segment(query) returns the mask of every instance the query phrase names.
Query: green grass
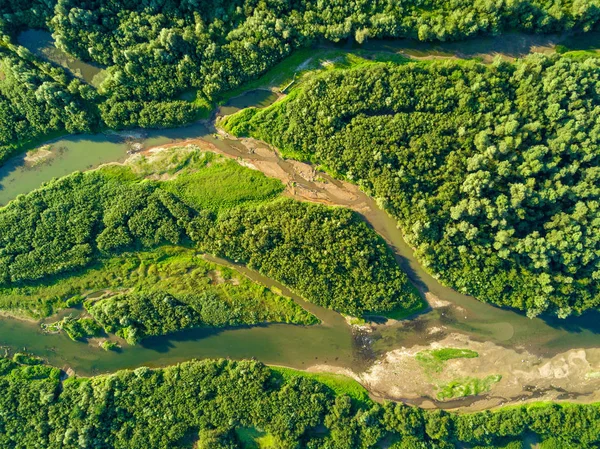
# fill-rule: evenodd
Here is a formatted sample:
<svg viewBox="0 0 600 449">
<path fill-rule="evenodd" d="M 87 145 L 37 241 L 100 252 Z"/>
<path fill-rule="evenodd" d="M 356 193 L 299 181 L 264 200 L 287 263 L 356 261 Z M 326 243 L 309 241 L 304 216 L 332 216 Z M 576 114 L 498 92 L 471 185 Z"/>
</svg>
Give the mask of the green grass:
<svg viewBox="0 0 600 449">
<path fill-rule="evenodd" d="M 58 277 L 47 283 L 41 282 L 24 287 L 0 288 L 0 307 L 7 309 L 26 307 L 25 314 L 34 317 L 47 316 L 63 308 L 81 303 L 88 295 L 111 295 L 131 291 L 161 290 L 174 295 L 207 291 L 216 293 L 224 302 L 244 308 L 248 312 L 254 312 L 261 316 L 268 316 L 270 321 L 312 324 L 317 322 L 316 318 L 289 299 L 274 293 L 265 287 L 252 281 L 231 268 L 208 262 L 191 250 L 185 248 L 167 246 L 151 251 L 132 253 L 125 253 L 119 256 L 103 259 L 88 269 Z M 216 278 L 224 281 L 213 285 L 211 280 Z M 40 313 L 47 310 L 47 314 Z"/>
<path fill-rule="evenodd" d="M 446 361 L 454 359 L 467 358 L 474 358 L 478 357 L 478 353 L 468 349 L 444 348 L 443 349 L 429 350 L 419 352 L 415 356 L 416 359 L 426 371 L 435 372 L 441 372 Z"/>
<path fill-rule="evenodd" d="M 255 205 L 274 199 L 284 190 L 284 185 L 278 180 L 267 177 L 260 172 L 243 167 L 234 161 L 221 158 L 213 161 L 200 170 L 182 175 L 164 184 L 164 189 L 174 193 L 190 206 L 199 209 L 209 209 L 215 211 L 241 206 Z"/>
<path fill-rule="evenodd" d="M 240 442 L 243 449 L 276 449 L 278 448 L 276 440 L 274 436 L 270 434 L 253 427 L 239 427 L 235 429 L 235 431 L 237 437 Z"/>
<path fill-rule="evenodd" d="M 15 353 L 12 359 L 14 363 L 18 363 L 24 365 L 31 365 L 29 366 L 40 365 L 44 363 L 44 362 L 41 358 L 31 355 L 23 353 Z"/>
<path fill-rule="evenodd" d="M 101 169 L 103 174 L 107 168 L 115 170 L 120 167 L 121 170 L 130 171 L 136 178 L 147 177 L 155 178 L 166 175 L 184 174 L 193 171 L 201 170 L 213 163 L 225 160 L 223 156 L 216 155 L 215 153 L 203 151 L 198 147 L 194 145 L 187 145 L 179 147 L 173 147 L 147 155 L 141 154 L 131 160 L 124 166 L 109 165 Z"/>
<path fill-rule="evenodd" d="M 368 395 L 368 391 L 359 383 L 353 379 L 344 375 L 328 373 L 316 373 L 308 372 L 282 367 L 270 367 L 271 371 L 275 374 L 275 377 L 279 376 L 285 380 L 288 380 L 294 377 L 302 377 L 314 380 L 323 384 L 329 388 L 337 395 L 348 395 L 359 407 L 368 407 L 372 402 Z"/>
<path fill-rule="evenodd" d="M 501 375 L 491 375 L 481 379 L 468 377 L 454 380 L 445 385 L 443 385 L 437 395 L 438 400 L 443 400 L 471 396 L 475 396 L 485 392 L 488 392 L 494 384 L 500 381 L 502 377 Z"/>
<path fill-rule="evenodd" d="M 175 194 L 189 206 L 199 210 L 207 209 L 215 212 L 241 206 L 254 206 L 274 199 L 286 188 L 279 180 L 268 177 L 259 171 L 244 167 L 233 160 L 211 152 L 206 152 L 193 145 L 182 147 L 176 147 L 147 156 L 141 155 L 126 166 L 110 165 L 102 169 L 103 173 L 124 181 L 129 181 L 145 177 L 152 179 L 162 179 L 161 188 Z"/>
<path fill-rule="evenodd" d="M 216 101 L 221 104 L 238 95 L 250 90 L 261 88 L 280 88 L 291 82 L 299 67 L 305 62 L 315 55 L 315 49 L 306 48 L 295 51 L 291 54 L 258 78 L 250 81 L 235 89 L 226 92 L 217 97 Z"/>
</svg>

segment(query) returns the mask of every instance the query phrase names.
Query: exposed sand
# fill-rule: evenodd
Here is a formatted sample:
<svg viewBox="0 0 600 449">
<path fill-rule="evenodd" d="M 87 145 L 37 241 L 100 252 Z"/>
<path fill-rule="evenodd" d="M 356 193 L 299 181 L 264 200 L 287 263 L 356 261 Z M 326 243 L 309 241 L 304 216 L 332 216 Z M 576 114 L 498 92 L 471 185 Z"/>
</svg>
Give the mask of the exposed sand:
<svg viewBox="0 0 600 449">
<path fill-rule="evenodd" d="M 46 145 L 27 152 L 24 158 L 25 163 L 29 166 L 34 166 L 39 164 L 43 162 L 52 157 L 53 157 L 54 153 L 52 153 L 50 145 Z"/>
<path fill-rule="evenodd" d="M 490 343 L 475 342 L 460 334 L 452 334 L 430 345 L 399 349 L 389 352 L 363 373 L 354 373 L 344 369 L 322 365 L 310 367 L 308 371 L 320 371 L 344 374 L 355 379 L 368 389 L 374 399 L 400 401 L 426 408 L 460 409 L 464 411 L 474 411 L 535 401 L 563 401 L 589 403 L 600 401 L 600 349 L 574 349 L 547 359 L 541 358 L 527 352 L 520 352 Z M 489 393 L 439 402 L 436 397 L 438 387 L 458 378 L 472 377 L 481 378 L 498 374 L 502 375 L 501 381 L 493 386 Z M 444 365 L 442 372 L 438 373 L 423 367 L 415 358 L 415 354 L 423 350 L 440 348 L 466 348 L 478 352 L 478 358 L 449 360 Z"/>
<path fill-rule="evenodd" d="M 300 200 L 332 205 L 343 205 L 360 212 L 365 210 L 368 206 L 360 200 L 360 191 L 358 187 L 346 182 L 335 180 L 323 174 L 317 176 L 317 172 L 311 165 L 293 160 L 282 160 L 275 151 L 267 147 L 264 143 L 251 139 L 239 139 L 238 142 L 242 143 L 245 151 L 236 148 L 232 146 L 225 150 L 203 139 L 191 139 L 183 141 L 171 143 L 147 149 L 142 152 L 132 156 L 132 158 L 138 158 L 142 155 L 152 156 L 166 149 L 194 145 L 205 151 L 211 151 L 233 159 L 245 167 L 258 170 L 269 176 L 280 180 L 286 186 L 285 195 Z M 221 132 L 225 137 L 231 137 Z"/>
<path fill-rule="evenodd" d="M 529 401 L 567 401 L 585 403 L 600 401 L 600 349 L 574 349 L 547 359 L 541 358 L 534 354 L 489 343 L 472 342 L 467 335 L 457 334 L 443 335 L 443 329 L 432 327 L 429 333 L 443 339 L 429 344 L 398 349 L 388 352 L 363 373 L 357 373 L 337 367 L 321 365 L 312 366 L 308 371 L 321 371 L 345 374 L 357 380 L 368 389 L 374 399 L 387 399 L 401 401 L 427 408 L 441 408 L 473 411 Z M 304 201 L 345 206 L 360 212 L 368 211 L 370 207 L 357 186 L 318 173 L 309 164 L 281 159 L 275 151 L 263 143 L 252 139 L 240 139 L 241 147 L 226 145 L 219 147 L 200 138 L 165 145 L 147 150 L 143 154 L 152 154 L 167 148 L 191 145 L 232 158 L 242 165 L 259 170 L 267 175 L 281 180 L 286 186 L 285 195 Z M 501 381 L 493 386 L 490 392 L 474 397 L 459 398 L 442 402 L 436 400 L 436 388 L 458 378 L 473 377 L 482 379 L 491 375 L 502 375 Z M 415 359 L 415 354 L 422 350 L 447 347 L 472 349 L 479 353 L 479 357 L 471 359 L 458 359 L 447 361 L 441 373 L 433 373 L 424 369 Z M 426 298 L 432 308 L 453 307 L 452 303 L 443 300 L 430 293 L 425 293 Z M 231 138 L 226 133 L 218 131 L 225 138 Z"/>
</svg>

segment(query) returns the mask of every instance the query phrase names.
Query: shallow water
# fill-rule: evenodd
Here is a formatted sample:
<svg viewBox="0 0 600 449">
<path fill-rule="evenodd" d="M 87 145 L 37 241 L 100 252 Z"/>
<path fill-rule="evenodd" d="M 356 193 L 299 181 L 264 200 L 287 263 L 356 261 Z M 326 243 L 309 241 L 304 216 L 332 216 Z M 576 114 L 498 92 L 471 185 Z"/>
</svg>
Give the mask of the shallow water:
<svg viewBox="0 0 600 449">
<path fill-rule="evenodd" d="M 451 57 L 463 59 L 477 58 L 489 62 L 497 56 L 501 56 L 512 59 L 520 58 L 532 53 L 552 53 L 556 44 L 562 43 L 565 38 L 558 35 L 542 35 L 518 33 L 506 33 L 498 36 L 479 36 L 461 41 L 439 42 L 425 42 L 408 39 L 376 40 L 366 42 L 362 45 L 355 44 L 354 47 L 372 51 L 390 51 L 414 58 L 446 58 Z"/>
<path fill-rule="evenodd" d="M 0 167 L 0 206 L 5 205 L 19 194 L 24 194 L 39 187 L 44 183 L 58 177 L 64 176 L 73 172 L 90 169 L 107 162 L 124 160 L 127 154 L 128 146 L 123 137 L 116 134 L 114 135 L 76 135 L 58 139 L 47 143 L 44 147 L 49 151 L 44 159 L 34 162 L 28 162 L 26 153 L 11 159 Z"/>
<path fill-rule="evenodd" d="M 110 353 L 69 340 L 64 334 L 43 335 L 37 325 L 9 319 L 0 319 L 0 343 L 15 350 L 23 347 L 59 366 L 69 366 L 83 374 L 112 371 L 142 365 L 161 366 L 195 358 L 218 357 L 245 358 L 255 357 L 267 363 L 301 367 L 325 363 L 359 370 L 369 361 L 360 350 L 343 318 L 335 313 L 303 302 L 305 307 L 314 312 L 326 324 L 308 327 L 281 324 L 250 328 L 219 330 L 198 329 L 185 331 L 165 337 L 146 339 L 142 345 L 134 347 L 125 346 L 122 354 Z M 450 304 L 446 307 L 438 308 L 397 324 L 378 327 L 369 337 L 376 352 L 438 340 L 451 331 L 463 333 L 475 339 L 489 341 L 511 347 L 522 348 L 541 355 L 552 355 L 568 349 L 584 347 L 600 347 L 600 321 L 596 314 L 589 314 L 582 318 L 546 321 L 538 318 L 532 319 L 514 311 L 493 307 L 441 285 L 418 264 L 392 218 L 378 208 L 373 200 L 363 194 L 350 202 L 340 202 L 341 206 L 351 207 L 359 203 L 369 206 L 363 213 L 369 224 L 388 241 L 398 260 L 421 291 L 429 292 Z M 255 163 L 262 160 L 275 160 L 279 167 L 288 173 L 296 173 L 292 164 L 273 155 L 250 152 L 240 142 L 224 139 L 211 133 L 205 124 L 199 123 L 185 128 L 152 131 L 143 139 L 137 141 L 146 147 L 182 140 L 200 138 L 213 144 L 223 153 Z M 125 144 L 114 136 L 108 136 L 104 142 L 94 141 L 108 152 L 122 154 Z M 281 288 L 289 297 L 293 294 L 276 283 L 242 267 L 236 268 L 264 284 Z M 294 175 L 296 182 L 312 190 L 318 189 L 317 185 Z M 323 175 L 325 179 L 342 187 L 343 183 Z M 445 328 L 442 333 L 430 334 L 432 328 Z"/>
<path fill-rule="evenodd" d="M 31 29 L 21 32 L 17 38 L 18 43 L 29 50 L 38 57 L 42 57 L 63 67 L 75 76 L 82 79 L 88 83 L 93 85 L 97 85 L 102 81 L 104 74 L 104 70 L 99 67 L 80 60 L 68 54 L 55 46 L 54 40 L 49 32 L 42 30 Z"/>
<path fill-rule="evenodd" d="M 278 97 L 277 94 L 269 90 L 263 89 L 256 89 L 244 93 L 229 100 L 219 108 L 218 113 L 220 115 L 229 115 L 251 106 L 260 108 L 269 106 L 276 101 Z"/>
<path fill-rule="evenodd" d="M 141 366 L 160 367 L 192 359 L 215 358 L 247 359 L 255 358 L 263 362 L 301 368 L 317 364 L 327 364 L 349 367 L 356 366 L 355 356 L 350 328 L 339 314 L 305 302 L 287 288 L 244 267 L 235 266 L 222 259 L 209 257 L 214 262 L 232 266 L 252 279 L 269 287 L 277 288 L 286 296 L 292 297 L 305 308 L 320 318 L 321 324 L 314 326 L 306 326 L 279 324 L 231 329 L 194 329 L 180 332 L 163 337 L 148 338 L 136 346 L 129 346 L 121 340 L 122 348 L 121 352 L 108 352 L 96 346 L 70 340 L 64 333 L 45 334 L 38 324 L 14 319 L 0 319 L 0 339 L 2 346 L 14 351 L 25 350 L 47 359 L 50 364 L 63 368 L 70 367 L 81 375 L 91 375 Z M 60 315 L 67 315 L 70 311 L 63 311 Z M 45 321 L 56 321 L 55 316 Z"/>
</svg>

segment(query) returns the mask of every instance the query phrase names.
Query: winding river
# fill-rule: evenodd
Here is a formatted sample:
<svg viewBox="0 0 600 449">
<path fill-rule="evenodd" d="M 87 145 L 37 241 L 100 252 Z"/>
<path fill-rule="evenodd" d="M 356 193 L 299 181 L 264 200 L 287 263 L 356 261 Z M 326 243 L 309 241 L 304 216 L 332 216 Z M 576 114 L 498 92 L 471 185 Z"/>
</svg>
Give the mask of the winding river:
<svg viewBox="0 0 600 449">
<path fill-rule="evenodd" d="M 377 327 L 370 335 L 371 347 L 376 353 L 440 339 L 440 333 L 432 334 L 427 331 L 435 327 L 466 334 L 477 340 L 495 342 L 504 346 L 522 348 L 546 357 L 571 348 L 600 347 L 600 318 L 596 312 L 565 320 L 549 318 L 530 319 L 518 312 L 497 308 L 443 286 L 418 264 L 392 218 L 379 208 L 374 201 L 355 187 L 320 173 L 318 177 L 326 182 L 315 182 L 302 177 L 304 164 L 283 160 L 274 152 L 263 148 L 261 152 L 239 141 L 219 136 L 203 122 L 183 128 L 151 131 L 146 134 L 95 136 L 93 141 L 86 137 L 70 137 L 49 143 L 84 163 L 83 170 L 90 165 L 88 158 L 78 158 L 78 147 L 87 141 L 87 153 L 115 154 L 120 158 L 125 156 L 126 150 L 134 144 L 150 147 L 180 142 L 192 142 L 211 146 L 216 151 L 242 160 L 259 168 L 274 165 L 294 182 L 296 191 L 303 190 L 318 201 L 352 208 L 360 212 L 371 226 L 386 239 L 400 263 L 421 292 L 434 295 L 441 304 L 409 320 Z M 2 344 L 16 350 L 24 347 L 60 366 L 69 366 L 83 375 L 142 365 L 161 366 L 193 358 L 216 357 L 255 357 L 265 362 L 296 367 L 306 367 L 312 364 L 328 364 L 355 369 L 368 363 L 368 356 L 361 351 L 360 340 L 353 339 L 351 330 L 339 315 L 316 306 L 303 304 L 324 321 L 325 325 L 311 327 L 275 325 L 244 329 L 208 330 L 204 329 L 180 332 L 174 335 L 146 340 L 142 346 L 125 348 L 121 354 L 114 354 L 73 342 L 61 334 L 43 336 L 38 324 L 11 319 L 0 319 L 0 334 Z M 0 186 L 18 175 L 19 185 L 24 186 L 22 193 L 57 175 L 55 161 L 60 165 L 60 159 L 52 159 L 49 163 L 21 172 L 12 171 L 0 178 Z M 242 267 L 237 267 L 250 277 L 264 284 L 277 287 L 299 301 L 297 296 L 277 283 Z M 336 196 L 326 191 L 332 187 L 341 194 Z M 249 93 L 263 99 L 264 93 Z M 13 167 L 20 158 L 5 167 Z M 246 104 L 248 95 L 241 98 Z M 305 194 L 302 199 L 312 200 Z M 71 165 L 65 172 L 74 170 Z"/>
<path fill-rule="evenodd" d="M 63 137 L 47 143 L 49 155 L 43 161 L 33 164 L 24 156 L 18 156 L 0 168 L 0 206 L 54 178 L 78 170 L 85 170 L 103 163 L 125 159 L 129 151 L 177 143 L 192 142 L 234 158 L 288 182 L 287 194 L 296 198 L 352 208 L 362 214 L 364 218 L 387 242 L 411 280 L 429 301 L 432 307 L 412 319 L 375 326 L 368 335 L 355 332 L 339 314 L 305 302 L 283 286 L 244 267 L 236 266 L 238 270 L 260 283 L 280 289 L 322 320 L 322 325 L 308 327 L 282 324 L 221 330 L 195 329 L 145 340 L 140 346 L 125 346 L 120 353 L 106 352 L 97 347 L 72 341 L 64 334 L 44 334 L 37 323 L 8 318 L 0 318 L 0 344 L 11 351 L 27 350 L 46 359 L 53 365 L 72 369 L 84 376 L 140 366 L 163 366 L 187 360 L 213 357 L 256 358 L 266 363 L 306 368 L 316 365 L 330 365 L 358 372 L 371 365 L 375 357 L 393 349 L 428 344 L 452 333 L 464 334 L 475 341 L 492 342 L 505 347 L 547 357 L 575 348 L 600 348 L 600 314 L 592 311 L 584 316 L 560 320 L 556 318 L 528 318 L 519 312 L 497 308 L 443 286 L 419 265 L 393 220 L 370 198 L 351 185 L 318 173 L 305 164 L 283 160 L 265 145 L 254 141 L 242 141 L 217 134 L 211 122 L 200 122 L 183 128 Z M 235 98 L 221 107 L 220 114 L 228 114 L 252 105 L 266 106 L 276 100 L 277 95 L 267 90 L 254 90 Z M 230 262 L 212 259 L 225 265 Z M 389 47 L 390 43 L 379 44 Z"/>
</svg>

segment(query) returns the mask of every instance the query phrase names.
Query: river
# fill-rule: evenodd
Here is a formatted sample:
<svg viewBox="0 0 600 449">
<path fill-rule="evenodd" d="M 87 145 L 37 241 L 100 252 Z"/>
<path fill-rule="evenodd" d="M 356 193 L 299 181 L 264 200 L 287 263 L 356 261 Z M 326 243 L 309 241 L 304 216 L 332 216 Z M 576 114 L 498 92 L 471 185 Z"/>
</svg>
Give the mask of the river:
<svg viewBox="0 0 600 449">
<path fill-rule="evenodd" d="M 353 333 L 341 315 L 304 302 L 285 287 L 243 267 L 236 268 L 258 282 L 278 288 L 285 294 L 292 297 L 321 319 L 323 324 L 309 327 L 279 324 L 246 328 L 213 330 L 205 329 L 188 330 L 167 336 L 147 339 L 137 347 L 125 346 L 120 353 L 106 352 L 99 348 L 72 341 L 63 334 L 44 334 L 38 324 L 9 318 L 0 318 L 0 343 L 13 351 L 25 349 L 48 360 L 53 365 L 71 368 L 84 375 L 101 373 L 140 366 L 163 366 L 195 358 L 221 357 L 240 358 L 256 358 L 266 363 L 305 368 L 315 365 L 329 365 L 359 371 L 369 366 L 377 355 L 394 349 L 441 340 L 444 336 L 453 333 L 464 334 L 477 341 L 485 341 L 547 357 L 575 348 L 600 348 L 600 314 L 591 311 L 584 316 L 561 320 L 549 317 L 529 319 L 520 312 L 497 308 L 443 286 L 420 266 L 396 226 L 396 222 L 377 206 L 374 201 L 355 187 L 326 176 L 303 176 L 297 163 L 281 160 L 276 153 L 261 147 L 259 151 L 237 140 L 219 136 L 209 122 L 200 122 L 189 126 L 172 129 L 91 135 L 69 136 L 48 142 L 51 156 L 32 167 L 23 156 L 16 157 L 0 168 L 0 204 L 5 204 L 19 194 L 26 193 L 53 178 L 78 170 L 85 170 L 106 162 L 123 160 L 132 148 L 147 148 L 186 140 L 203 142 L 214 147 L 215 151 L 243 160 L 257 167 L 275 167 L 283 178 L 290 178 L 299 189 L 315 197 L 298 196 L 303 198 L 352 208 L 360 212 L 368 223 L 386 240 L 412 281 L 425 296 L 433 299 L 434 307 L 411 319 L 374 327 L 369 336 Z M 274 93 L 264 90 L 254 90 L 232 99 L 220 108 L 220 114 L 229 114 L 250 105 L 266 106 L 278 98 Z M 338 192 L 349 194 L 332 195 L 332 188 Z M 390 42 L 377 44 L 389 48 Z"/>
<path fill-rule="evenodd" d="M 78 372 L 88 374 L 147 364 L 156 366 L 174 363 L 185 359 L 222 356 L 235 358 L 254 357 L 269 363 L 300 367 L 312 364 L 331 363 L 350 368 L 361 362 L 359 348 L 353 347 L 351 332 L 339 315 L 316 307 L 317 316 L 332 326 L 306 326 L 274 325 L 248 329 L 211 331 L 207 330 L 186 331 L 170 336 L 146 340 L 143 346 L 124 349 L 123 354 L 106 353 L 71 341 L 63 335 L 46 335 L 43 339 L 37 325 L 10 319 L 0 319 L 1 344 L 14 348 L 26 347 L 29 351 L 44 356 L 52 363 L 70 366 Z M 491 341 L 509 347 L 518 347 L 541 355 L 548 356 L 573 348 L 600 347 L 600 322 L 598 314 L 591 312 L 583 316 L 564 320 L 549 318 L 529 318 L 517 312 L 492 306 L 443 286 L 422 268 L 405 242 L 393 219 L 380 209 L 373 200 L 362 192 L 320 173 L 321 178 L 343 190 L 352 188 L 352 199 L 334 198 L 338 205 L 359 209 L 366 220 L 389 244 L 403 267 L 420 291 L 433 294 L 448 305 L 433 308 L 410 320 L 377 327 L 371 335 L 373 351 L 379 352 L 440 339 L 440 334 L 432 334 L 427 331 L 435 327 L 466 334 L 481 341 Z M 238 141 L 217 136 L 202 122 L 184 128 L 165 130 L 154 130 L 133 140 L 147 148 L 185 140 L 208 142 L 223 154 L 242 159 L 260 167 L 260 162 L 273 162 L 291 177 L 297 185 L 313 192 L 319 192 L 319 185 L 298 176 L 296 163 L 282 160 L 274 153 L 251 151 Z M 94 151 L 123 156 L 128 144 L 123 141 L 123 136 L 97 136 L 92 140 L 83 139 Z M 42 165 L 21 173 L 20 184 L 26 184 L 28 189 L 34 188 L 35 180 L 55 175 L 56 166 Z M 69 147 L 82 145 L 81 140 L 71 137 L 55 141 L 53 145 L 67 147 L 65 155 L 80 160 L 78 151 L 68 152 Z M 282 286 L 245 269 L 247 275 L 284 290 Z"/>
</svg>

